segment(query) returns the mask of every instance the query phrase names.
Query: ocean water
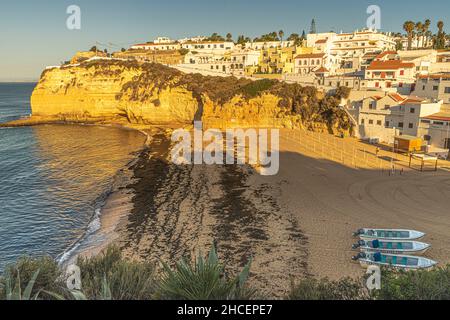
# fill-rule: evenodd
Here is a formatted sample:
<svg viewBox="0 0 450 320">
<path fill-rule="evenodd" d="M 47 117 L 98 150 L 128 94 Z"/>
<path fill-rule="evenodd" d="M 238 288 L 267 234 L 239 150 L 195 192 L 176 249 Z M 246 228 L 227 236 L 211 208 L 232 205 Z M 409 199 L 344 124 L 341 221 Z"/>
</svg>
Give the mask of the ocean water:
<svg viewBox="0 0 450 320">
<path fill-rule="evenodd" d="M 12 263 L 22 256 L 36 256 L 49 255 L 58 260 L 100 227 L 98 216 L 104 200 L 111 190 L 114 179 L 117 173 L 135 158 L 136 154 L 143 146 L 145 138 L 140 132 L 116 128 L 75 125 L 45 125 L 43 126 L 16 128 L 0 128 L 0 272 L 7 265 Z M 30 97 L 35 84 L 0 84 L 0 122 L 10 121 L 30 114 Z"/>
</svg>

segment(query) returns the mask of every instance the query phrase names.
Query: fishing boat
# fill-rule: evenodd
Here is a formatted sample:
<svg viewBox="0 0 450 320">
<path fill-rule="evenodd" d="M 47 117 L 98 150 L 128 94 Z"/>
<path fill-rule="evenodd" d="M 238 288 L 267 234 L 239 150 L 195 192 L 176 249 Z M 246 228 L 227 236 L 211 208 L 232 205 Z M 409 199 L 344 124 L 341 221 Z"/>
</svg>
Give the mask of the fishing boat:
<svg viewBox="0 0 450 320">
<path fill-rule="evenodd" d="M 413 230 L 395 229 L 369 229 L 361 229 L 353 234 L 355 237 L 359 237 L 363 240 L 373 240 L 377 239 L 390 240 L 417 240 L 425 236 L 425 233 Z"/>
<path fill-rule="evenodd" d="M 372 265 L 382 266 L 408 270 L 429 269 L 436 265 L 437 262 L 423 257 L 402 255 L 396 255 L 386 254 L 378 252 L 373 253 L 367 252 L 363 252 L 352 258 L 355 261 L 359 261 L 362 267 L 366 268 Z"/>
<path fill-rule="evenodd" d="M 364 252 L 380 252 L 388 254 L 422 254 L 426 252 L 431 246 L 426 243 L 415 241 L 397 241 L 381 240 L 375 239 L 377 240 L 359 240 L 358 243 L 353 245 L 352 247 L 354 250 L 359 249 Z"/>
</svg>

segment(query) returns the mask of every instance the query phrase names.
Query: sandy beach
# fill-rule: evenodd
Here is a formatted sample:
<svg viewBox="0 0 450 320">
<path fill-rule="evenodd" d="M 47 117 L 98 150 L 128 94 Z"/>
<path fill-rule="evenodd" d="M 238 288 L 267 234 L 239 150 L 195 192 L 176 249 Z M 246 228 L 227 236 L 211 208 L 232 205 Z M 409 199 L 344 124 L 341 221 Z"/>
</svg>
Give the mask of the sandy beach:
<svg viewBox="0 0 450 320">
<path fill-rule="evenodd" d="M 391 162 L 392 153 L 383 151 L 376 157 L 375 148 L 351 138 L 341 139 L 325 134 L 286 130 L 282 130 L 280 145 L 280 173 L 275 176 L 261 176 L 250 166 L 176 166 L 168 162 L 169 138 L 165 132 L 153 133 L 149 148 L 144 151 L 130 169 L 134 174 L 132 183 L 114 193 L 107 202 L 102 214 L 102 229 L 114 227 L 114 236 L 109 239 L 121 246 L 125 256 L 137 260 L 162 261 L 173 263 L 184 257 L 189 258 L 201 252 L 206 253 L 213 243 L 217 244 L 220 256 L 229 273 L 237 272 L 252 258 L 252 283 L 265 297 L 281 297 L 289 290 L 292 280 L 310 276 L 338 279 L 346 276 L 360 277 L 364 269 L 351 261 L 352 254 L 351 245 L 356 242 L 351 233 L 362 227 L 403 228 L 417 229 L 428 233 L 424 240 L 434 245 L 426 256 L 445 264 L 450 262 L 450 213 L 447 208 L 450 195 L 450 175 L 446 168 L 450 168 L 447 162 L 440 162 L 438 172 L 421 172 L 408 168 L 408 159 L 397 154 Z M 395 162 L 395 172 L 390 171 Z"/>
</svg>

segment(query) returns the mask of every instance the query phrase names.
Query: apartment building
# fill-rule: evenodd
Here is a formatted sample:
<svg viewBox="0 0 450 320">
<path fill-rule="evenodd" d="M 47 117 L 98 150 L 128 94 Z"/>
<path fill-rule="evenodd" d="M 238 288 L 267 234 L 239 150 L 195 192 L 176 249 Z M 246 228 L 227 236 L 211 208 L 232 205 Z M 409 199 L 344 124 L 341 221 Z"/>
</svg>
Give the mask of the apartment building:
<svg viewBox="0 0 450 320">
<path fill-rule="evenodd" d="M 354 72 L 361 69 L 362 57 L 369 53 L 378 53 L 384 51 L 390 51 L 395 49 L 396 44 L 393 37 L 388 34 L 381 33 L 373 30 L 363 30 L 350 33 L 343 33 L 339 34 L 333 33 L 329 33 L 309 34 L 307 38 L 307 43 L 308 47 L 312 47 L 319 52 L 339 57 L 340 58 L 342 73 L 348 72 L 349 70 Z"/>
<path fill-rule="evenodd" d="M 450 148 L 450 109 L 445 111 L 422 117 L 420 121 L 418 136 L 427 141 L 428 145 L 434 148 L 439 148 L 447 150 L 447 155 Z"/>
<path fill-rule="evenodd" d="M 288 74 L 295 73 L 295 60 L 298 55 L 303 54 L 308 54 L 312 53 L 313 49 L 311 48 L 306 48 L 298 46 L 293 46 L 291 47 L 279 47 L 269 48 L 261 50 L 261 53 L 259 63 L 259 67 L 256 72 L 260 73 L 271 74 Z"/>
<path fill-rule="evenodd" d="M 187 41 L 181 44 L 181 48 L 186 49 L 192 52 L 203 53 L 214 53 L 223 54 L 228 51 L 232 51 L 235 46 L 234 42 L 228 41 Z"/>
<path fill-rule="evenodd" d="M 416 80 L 416 65 L 411 62 L 403 62 L 397 52 L 393 51 L 386 51 L 376 57 L 374 61 L 365 69 L 365 78 L 367 81 L 367 89 L 376 89 L 393 92 L 398 92 L 402 94 L 410 94 L 414 88 Z"/>
<path fill-rule="evenodd" d="M 245 43 L 245 49 L 260 50 L 265 50 L 273 48 L 286 48 L 293 47 L 294 45 L 294 41 L 267 41 L 265 42 L 249 42 Z"/>
<path fill-rule="evenodd" d="M 418 135 L 420 119 L 427 116 L 440 112 L 443 102 L 429 99 L 412 96 L 405 96 L 395 93 L 388 93 L 384 95 L 377 95 L 368 97 L 362 100 L 358 107 L 358 111 L 359 133 L 362 138 L 376 138 L 383 142 L 392 143 L 395 136 L 401 134 L 414 136 Z"/>
<path fill-rule="evenodd" d="M 294 68 L 295 72 L 301 75 L 305 75 L 317 73 L 318 75 L 323 74 L 334 74 L 339 66 L 340 61 L 339 57 L 326 54 L 327 53 L 308 53 L 306 54 L 299 54 L 294 58 L 295 64 Z"/>
<path fill-rule="evenodd" d="M 180 43 L 174 42 L 164 42 L 160 43 L 154 42 L 147 42 L 149 43 L 137 44 L 133 45 L 130 49 L 133 50 L 141 50 L 158 51 L 162 51 L 177 50 L 181 49 L 181 47 Z"/>
<path fill-rule="evenodd" d="M 421 97 L 426 97 L 444 101 L 444 103 L 450 103 L 450 73 L 441 73 L 437 74 L 424 75 L 419 76 L 415 85 L 414 95 Z"/>
</svg>

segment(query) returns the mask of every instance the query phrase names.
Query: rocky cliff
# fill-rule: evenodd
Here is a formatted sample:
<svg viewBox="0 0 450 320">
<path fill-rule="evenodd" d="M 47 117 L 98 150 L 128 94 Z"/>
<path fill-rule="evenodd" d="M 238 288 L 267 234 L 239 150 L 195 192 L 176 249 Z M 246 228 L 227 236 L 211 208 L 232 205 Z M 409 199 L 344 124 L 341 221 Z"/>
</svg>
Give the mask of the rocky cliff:
<svg viewBox="0 0 450 320">
<path fill-rule="evenodd" d="M 255 81 L 244 79 L 202 76 L 198 74 L 184 74 L 174 69 L 157 64 L 142 63 L 116 60 L 90 60 L 77 65 L 65 66 L 44 71 L 31 99 L 33 117 L 75 121 L 100 121 L 105 120 L 143 124 L 159 124 L 190 123 L 194 120 L 202 120 L 207 127 L 260 126 L 276 126 L 291 127 L 306 126 L 333 131 L 349 131 L 350 123 L 345 113 L 337 107 L 339 100 L 334 97 L 324 97 L 314 89 L 268 80 Z"/>
</svg>

